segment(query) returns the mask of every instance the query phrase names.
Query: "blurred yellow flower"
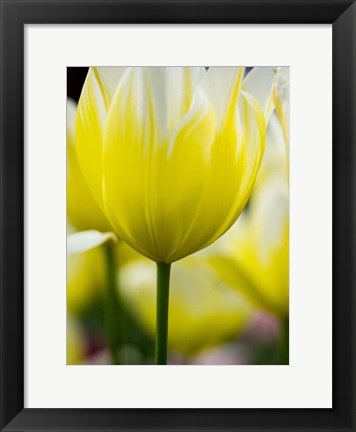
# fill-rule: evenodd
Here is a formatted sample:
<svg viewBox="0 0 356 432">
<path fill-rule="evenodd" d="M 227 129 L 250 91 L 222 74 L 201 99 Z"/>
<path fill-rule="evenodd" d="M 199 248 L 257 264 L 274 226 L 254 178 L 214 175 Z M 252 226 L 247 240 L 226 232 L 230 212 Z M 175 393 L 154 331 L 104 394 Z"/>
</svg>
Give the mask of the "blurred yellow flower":
<svg viewBox="0 0 356 432">
<path fill-rule="evenodd" d="M 286 158 L 281 125 L 275 115 L 269 123 L 267 134 L 266 152 L 249 206 L 234 226 L 217 244 L 209 259 L 220 276 L 224 281 L 249 297 L 255 305 L 283 318 L 287 317 L 289 312 L 289 193 Z"/>
<path fill-rule="evenodd" d="M 74 101 L 68 99 L 67 104 L 67 213 L 71 224 L 78 230 L 96 229 L 100 231 L 106 231 L 111 230 L 111 226 L 96 202 L 84 179 L 78 162 L 75 135 L 75 123 L 77 107 Z"/>
<path fill-rule="evenodd" d="M 94 301 L 105 292 L 106 281 L 105 264 L 105 255 L 102 248 L 96 247 L 85 252 L 79 253 L 67 253 L 67 309 L 74 314 L 78 314 L 84 311 L 89 304 Z"/>
<path fill-rule="evenodd" d="M 258 174 L 256 182 L 251 195 L 251 200 L 254 200 L 257 195 L 264 193 L 265 187 L 271 179 L 288 187 L 288 178 L 289 166 L 286 148 L 284 141 L 284 136 L 281 125 L 275 112 L 268 123 L 266 145 L 261 167 Z"/>
<path fill-rule="evenodd" d="M 100 206 L 106 213 L 117 234 L 139 253 L 157 262 L 171 263 L 209 245 L 222 235 L 235 221 L 243 209 L 252 190 L 263 154 L 265 135 L 264 113 L 255 98 L 241 89 L 243 84 L 244 68 L 223 67 L 219 68 L 166 68 L 149 67 L 145 68 L 91 68 L 83 88 L 78 108 L 76 136 L 80 165 L 91 190 Z"/>
<path fill-rule="evenodd" d="M 193 355 L 206 348 L 214 346 L 239 335 L 249 321 L 253 310 L 251 304 L 243 297 L 222 282 L 203 257 L 191 256 L 182 261 L 176 263 L 171 276 L 169 334 L 169 347 L 176 352 L 185 355 Z M 131 263 L 122 268 L 120 275 L 122 289 L 121 293 L 126 303 L 151 334 L 155 334 L 156 293 L 155 282 L 155 266 L 149 261 L 142 259 Z"/>
</svg>

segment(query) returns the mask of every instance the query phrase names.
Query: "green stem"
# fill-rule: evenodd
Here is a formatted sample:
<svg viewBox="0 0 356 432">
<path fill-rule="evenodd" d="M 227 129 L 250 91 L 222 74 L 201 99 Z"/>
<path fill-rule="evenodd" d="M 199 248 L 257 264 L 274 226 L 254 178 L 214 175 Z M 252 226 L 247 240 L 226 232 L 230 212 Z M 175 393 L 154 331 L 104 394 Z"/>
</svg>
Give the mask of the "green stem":
<svg viewBox="0 0 356 432">
<path fill-rule="evenodd" d="M 120 319 L 121 311 L 117 288 L 117 268 L 115 248 L 114 242 L 108 241 L 105 245 L 106 266 L 107 288 L 105 304 L 105 312 L 106 328 L 109 348 L 110 350 L 113 364 L 120 364 L 119 360 L 118 347 L 120 339 L 118 320 Z"/>
<path fill-rule="evenodd" d="M 157 290 L 156 313 L 156 337 L 155 360 L 157 365 L 167 365 L 167 351 L 168 329 L 169 292 L 169 284 L 171 264 L 157 263 Z"/>
</svg>

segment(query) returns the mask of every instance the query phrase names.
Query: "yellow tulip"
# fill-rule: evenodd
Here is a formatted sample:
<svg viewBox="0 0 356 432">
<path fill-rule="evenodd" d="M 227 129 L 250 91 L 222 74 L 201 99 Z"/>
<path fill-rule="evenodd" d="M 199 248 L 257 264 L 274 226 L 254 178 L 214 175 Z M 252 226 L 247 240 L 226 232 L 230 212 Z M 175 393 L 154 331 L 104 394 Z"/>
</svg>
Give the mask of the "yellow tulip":
<svg viewBox="0 0 356 432">
<path fill-rule="evenodd" d="M 67 213 L 71 224 L 79 230 L 96 229 L 100 231 L 106 231 L 111 230 L 111 226 L 96 202 L 85 181 L 78 162 L 75 135 L 75 123 L 77 107 L 74 101 L 68 99 L 67 104 Z"/>
<path fill-rule="evenodd" d="M 166 68 L 146 67 L 121 70 L 116 74 L 118 78 L 115 93 L 110 91 L 103 68 L 91 68 L 82 91 L 78 109 L 76 137 L 81 168 L 94 195 L 105 211 L 117 234 L 141 254 L 157 262 L 171 263 L 211 244 L 231 226 L 244 208 L 252 189 L 263 154 L 265 135 L 265 123 L 262 109 L 252 96 L 242 90 L 244 68 L 212 68 L 207 71 L 203 68 Z"/>
<path fill-rule="evenodd" d="M 249 321 L 253 311 L 249 302 L 235 291 L 228 286 L 223 284 L 203 257 L 191 256 L 177 263 L 172 272 L 170 295 L 171 293 L 169 331 L 169 346 L 171 350 L 187 356 L 194 355 L 206 348 L 213 347 L 239 335 Z M 128 306 L 150 333 L 154 336 L 156 320 L 155 287 L 154 279 L 155 269 L 151 262 L 142 260 L 130 263 L 121 269 L 120 276 L 121 293 Z"/>
<path fill-rule="evenodd" d="M 268 126 L 266 151 L 249 206 L 248 210 L 239 219 L 233 228 L 217 243 L 209 259 L 220 276 L 224 281 L 249 297 L 255 305 L 283 318 L 287 317 L 289 312 L 289 192 L 287 168 L 282 128 L 276 116 L 273 116 Z"/>
</svg>

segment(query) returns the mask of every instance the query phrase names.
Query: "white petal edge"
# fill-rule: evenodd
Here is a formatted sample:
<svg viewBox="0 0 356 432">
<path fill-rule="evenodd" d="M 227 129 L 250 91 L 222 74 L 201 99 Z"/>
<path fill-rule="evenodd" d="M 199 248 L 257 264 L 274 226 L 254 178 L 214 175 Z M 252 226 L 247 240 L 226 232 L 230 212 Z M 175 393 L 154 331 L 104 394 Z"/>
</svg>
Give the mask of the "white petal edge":
<svg viewBox="0 0 356 432">
<path fill-rule="evenodd" d="M 260 104 L 262 108 L 265 115 L 266 120 L 268 121 L 273 110 L 272 86 L 274 79 L 274 67 L 254 67 L 247 75 L 244 81 L 244 89 L 255 97 Z"/>
<path fill-rule="evenodd" d="M 104 67 L 96 67 L 97 72 L 98 71 L 100 78 L 108 91 L 111 99 L 112 99 L 121 79 L 128 68 L 126 67 L 102 66 Z"/>
<path fill-rule="evenodd" d="M 199 85 L 207 94 L 215 110 L 217 117 L 218 129 L 222 126 L 224 119 L 229 108 L 229 104 L 231 100 L 233 90 L 241 73 L 243 77 L 244 67 L 232 67 L 212 67 L 204 74 L 199 83 Z"/>
<path fill-rule="evenodd" d="M 113 232 L 109 232 L 103 233 L 96 230 L 89 230 L 75 233 L 67 235 L 67 255 L 86 252 L 99 246 L 105 243 L 110 240 L 114 241 L 118 240 L 116 236 Z"/>
<path fill-rule="evenodd" d="M 66 123 L 67 132 L 70 136 L 71 140 L 75 141 L 74 140 L 75 136 L 75 127 L 76 119 L 77 105 L 75 101 L 69 98 L 67 100 L 67 104 L 66 119 L 67 125 Z"/>
</svg>

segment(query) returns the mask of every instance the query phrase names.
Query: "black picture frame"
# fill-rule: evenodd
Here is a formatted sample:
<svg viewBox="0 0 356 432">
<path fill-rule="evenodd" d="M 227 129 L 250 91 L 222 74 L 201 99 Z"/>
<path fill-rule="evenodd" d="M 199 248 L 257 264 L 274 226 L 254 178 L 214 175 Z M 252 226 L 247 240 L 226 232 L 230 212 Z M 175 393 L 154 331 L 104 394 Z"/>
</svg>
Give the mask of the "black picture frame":
<svg viewBox="0 0 356 432">
<path fill-rule="evenodd" d="M 356 333 L 355 280 L 355 170 L 356 166 L 355 137 L 356 111 L 355 107 L 356 7 L 353 0 L 199 0 L 188 1 L 166 0 L 133 0 L 129 1 L 103 0 L 48 1 L 42 0 L 0 0 L 1 11 L 1 121 L 0 125 L 1 141 L 1 244 L 1 293 L 0 376 L 1 382 L 0 427 L 1 431 L 86 431 L 139 431 L 226 431 L 356 431 L 356 374 L 355 337 Z M 332 23 L 333 75 L 333 184 L 332 188 L 333 206 L 333 409 L 28 409 L 24 406 L 24 27 L 27 23 L 45 24 L 68 23 L 220 23 Z"/>
</svg>

